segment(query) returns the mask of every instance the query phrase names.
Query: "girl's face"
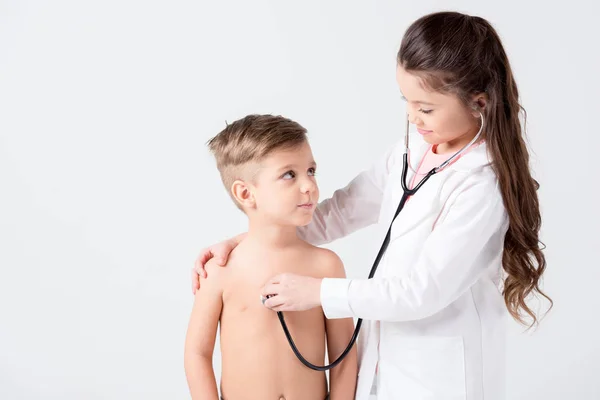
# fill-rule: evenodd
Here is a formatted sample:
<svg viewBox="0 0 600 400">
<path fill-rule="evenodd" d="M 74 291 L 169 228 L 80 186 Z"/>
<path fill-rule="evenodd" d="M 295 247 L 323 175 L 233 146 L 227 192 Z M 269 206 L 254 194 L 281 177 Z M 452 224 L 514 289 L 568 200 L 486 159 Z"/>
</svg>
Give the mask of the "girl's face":
<svg viewBox="0 0 600 400">
<path fill-rule="evenodd" d="M 421 78 L 406 71 L 402 66 L 398 66 L 396 77 L 403 98 L 407 103 L 407 111 L 410 122 L 416 126 L 418 131 L 429 144 L 437 145 L 437 153 L 444 153 L 457 151 L 472 140 L 479 130 L 480 124 L 480 115 L 478 110 L 468 107 L 455 95 L 428 90 L 423 87 Z M 473 106 L 484 107 L 485 98 L 481 95 L 473 98 Z"/>
</svg>

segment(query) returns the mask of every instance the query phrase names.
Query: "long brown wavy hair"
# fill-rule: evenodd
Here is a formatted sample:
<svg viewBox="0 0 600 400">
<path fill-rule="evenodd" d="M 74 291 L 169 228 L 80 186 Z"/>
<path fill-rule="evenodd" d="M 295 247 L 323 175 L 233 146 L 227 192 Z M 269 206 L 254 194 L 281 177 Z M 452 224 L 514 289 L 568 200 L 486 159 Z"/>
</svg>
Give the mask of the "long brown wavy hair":
<svg viewBox="0 0 600 400">
<path fill-rule="evenodd" d="M 540 279 L 546 268 L 546 262 L 539 238 L 541 219 L 537 190 L 539 186 L 530 173 L 528 152 L 521 128 L 520 111 L 526 119 L 525 111 L 519 102 L 517 86 L 505 51 L 499 36 L 489 22 L 482 18 L 454 12 L 440 12 L 427 15 L 414 22 L 406 32 L 397 56 L 397 63 L 407 71 L 422 77 L 425 85 L 434 90 L 458 96 L 466 106 L 472 107 L 474 95 L 485 94 L 487 100 L 482 110 L 486 126 L 481 137 L 486 143 L 499 184 L 509 219 L 509 227 L 506 234 L 502 262 L 506 277 L 503 286 L 503 294 L 507 308 L 514 319 L 525 325 L 527 315 L 531 318 L 530 328 L 538 323 L 536 315 L 526 302 L 533 295 L 540 295 L 547 299 L 552 307 L 552 301 L 540 288 Z"/>
</svg>

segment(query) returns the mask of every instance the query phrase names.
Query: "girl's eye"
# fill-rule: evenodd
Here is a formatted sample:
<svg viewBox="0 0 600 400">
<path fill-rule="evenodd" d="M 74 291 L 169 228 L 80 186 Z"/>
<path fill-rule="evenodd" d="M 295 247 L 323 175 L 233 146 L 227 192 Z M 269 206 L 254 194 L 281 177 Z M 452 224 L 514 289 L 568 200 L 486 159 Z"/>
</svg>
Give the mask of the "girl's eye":
<svg viewBox="0 0 600 400">
<path fill-rule="evenodd" d="M 289 171 L 282 175 L 283 180 L 284 179 L 291 179 L 295 178 L 296 175 L 295 174 L 293 171 Z"/>
<path fill-rule="evenodd" d="M 419 109 L 419 111 L 425 114 L 429 114 L 434 110 L 429 110 Z"/>
<path fill-rule="evenodd" d="M 314 168 L 309 168 L 308 170 L 309 176 L 315 176 L 316 172 L 316 169 Z"/>
</svg>

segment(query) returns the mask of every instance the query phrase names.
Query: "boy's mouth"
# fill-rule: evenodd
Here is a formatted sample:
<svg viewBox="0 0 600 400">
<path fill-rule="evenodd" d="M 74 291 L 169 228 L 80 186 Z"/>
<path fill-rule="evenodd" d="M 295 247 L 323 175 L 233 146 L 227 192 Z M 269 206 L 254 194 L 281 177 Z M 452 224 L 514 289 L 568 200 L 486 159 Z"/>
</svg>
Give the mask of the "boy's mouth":
<svg viewBox="0 0 600 400">
<path fill-rule="evenodd" d="M 306 203 L 298 205 L 299 208 L 310 209 L 314 208 L 313 207 L 313 203 Z"/>
</svg>

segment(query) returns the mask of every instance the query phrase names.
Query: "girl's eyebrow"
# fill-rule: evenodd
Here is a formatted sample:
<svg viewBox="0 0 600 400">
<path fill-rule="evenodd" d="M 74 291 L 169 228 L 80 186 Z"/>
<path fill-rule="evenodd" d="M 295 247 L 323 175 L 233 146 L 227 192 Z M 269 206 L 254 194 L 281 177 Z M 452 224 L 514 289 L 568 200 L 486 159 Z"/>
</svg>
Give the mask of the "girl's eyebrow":
<svg viewBox="0 0 600 400">
<path fill-rule="evenodd" d="M 420 104 L 433 106 L 436 104 L 432 103 L 423 101 L 418 101 L 418 100 L 413 102 L 418 103 Z M 408 101 L 405 96 L 402 95 L 401 97 L 404 101 Z"/>
</svg>

